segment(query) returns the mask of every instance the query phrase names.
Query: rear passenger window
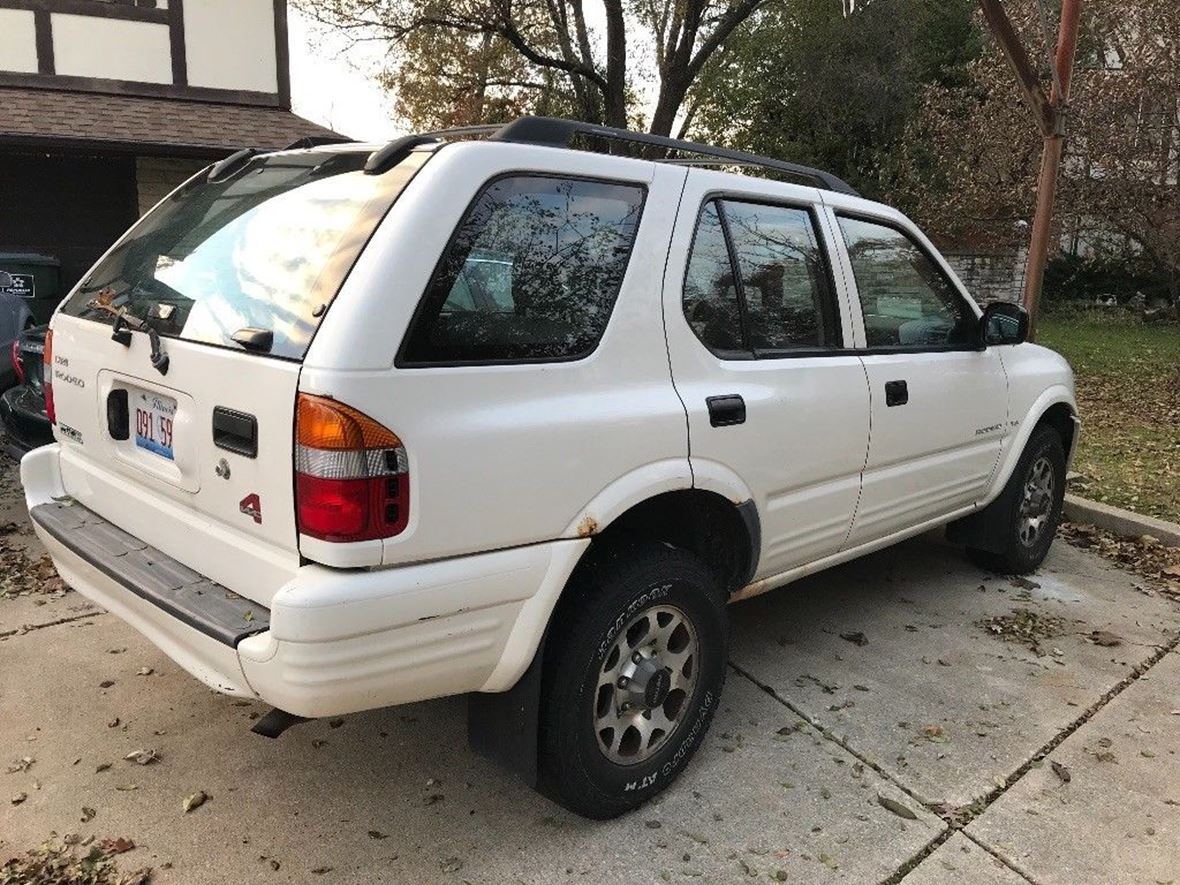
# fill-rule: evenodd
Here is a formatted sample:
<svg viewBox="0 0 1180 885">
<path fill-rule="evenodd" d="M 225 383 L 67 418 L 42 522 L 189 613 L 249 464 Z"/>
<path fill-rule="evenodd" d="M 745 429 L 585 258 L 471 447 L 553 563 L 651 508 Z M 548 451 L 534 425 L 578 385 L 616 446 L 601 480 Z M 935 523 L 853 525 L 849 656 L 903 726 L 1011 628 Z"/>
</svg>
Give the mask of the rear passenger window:
<svg viewBox="0 0 1180 885">
<path fill-rule="evenodd" d="M 825 269 L 810 213 L 804 209 L 724 201 L 723 206 L 744 295 L 750 344 L 756 352 L 803 348 L 818 348 L 834 343 L 834 312 Z"/>
<path fill-rule="evenodd" d="M 494 181 L 478 196 L 454 234 L 418 308 L 399 355 L 399 365 L 572 359 L 587 355 L 595 348 L 607 325 L 626 270 L 637 231 L 645 194 L 642 187 L 585 180 L 536 176 L 513 176 Z"/>
<path fill-rule="evenodd" d="M 779 356 L 795 352 L 812 352 L 840 345 L 840 336 L 828 271 L 811 213 L 805 209 L 716 199 L 703 207 L 693 243 L 684 286 L 684 314 L 700 340 L 718 356 Z"/>
</svg>

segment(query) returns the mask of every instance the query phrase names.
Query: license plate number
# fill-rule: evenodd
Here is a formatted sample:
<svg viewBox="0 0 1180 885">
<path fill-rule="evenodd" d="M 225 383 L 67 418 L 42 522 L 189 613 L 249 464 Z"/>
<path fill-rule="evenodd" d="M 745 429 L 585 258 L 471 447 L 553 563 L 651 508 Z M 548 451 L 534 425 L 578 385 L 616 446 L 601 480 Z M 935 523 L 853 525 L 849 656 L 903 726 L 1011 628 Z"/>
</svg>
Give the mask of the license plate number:
<svg viewBox="0 0 1180 885">
<path fill-rule="evenodd" d="M 177 402 L 171 398 L 151 393 L 141 392 L 132 397 L 134 404 L 134 439 L 136 446 L 169 460 L 174 460 L 174 446 L 173 428 Z"/>
</svg>

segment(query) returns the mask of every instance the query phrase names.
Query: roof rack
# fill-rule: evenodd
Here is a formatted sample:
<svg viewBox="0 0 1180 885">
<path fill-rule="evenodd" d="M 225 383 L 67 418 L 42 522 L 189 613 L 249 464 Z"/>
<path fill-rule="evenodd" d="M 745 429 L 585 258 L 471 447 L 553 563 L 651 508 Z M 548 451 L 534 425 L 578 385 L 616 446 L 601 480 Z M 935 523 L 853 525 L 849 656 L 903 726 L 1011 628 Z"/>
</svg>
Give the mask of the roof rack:
<svg viewBox="0 0 1180 885">
<path fill-rule="evenodd" d="M 371 155 L 364 170 L 370 174 L 382 172 L 399 162 L 413 146 L 449 138 L 482 137 L 489 140 L 567 148 L 573 147 L 572 141 L 579 136 L 649 146 L 696 156 L 702 159 L 676 157 L 652 158 L 656 161 L 685 165 L 729 165 L 755 167 L 779 172 L 813 182 L 824 189 L 859 197 L 858 192 L 842 179 L 823 170 L 745 152 L 711 146 L 689 141 L 566 119 L 526 115 L 508 124 L 485 124 L 437 130 L 395 140 Z"/>
<path fill-rule="evenodd" d="M 491 140 L 538 144 L 556 147 L 570 147 L 574 138 L 579 136 L 625 142 L 707 157 L 737 165 L 758 167 L 780 172 L 817 183 L 821 188 L 854 196 L 859 196 L 857 191 L 840 178 L 820 169 L 770 158 L 750 153 L 640 132 L 558 118 L 527 116 L 503 126 L 491 136 Z M 684 162 L 674 158 L 665 161 Z"/>
<path fill-rule="evenodd" d="M 282 149 L 286 151 L 292 150 L 307 149 L 331 145 L 353 143 L 355 140 L 345 136 L 304 136 L 294 141 Z"/>
</svg>

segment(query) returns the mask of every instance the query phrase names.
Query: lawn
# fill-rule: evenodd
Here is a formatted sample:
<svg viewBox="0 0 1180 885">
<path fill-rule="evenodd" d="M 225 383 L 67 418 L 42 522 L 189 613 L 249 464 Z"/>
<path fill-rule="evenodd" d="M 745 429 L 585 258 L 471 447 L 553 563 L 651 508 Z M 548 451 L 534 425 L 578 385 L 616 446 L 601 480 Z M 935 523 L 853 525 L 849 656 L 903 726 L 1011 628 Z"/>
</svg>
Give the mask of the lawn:
<svg viewBox="0 0 1180 885">
<path fill-rule="evenodd" d="M 1068 317 L 1049 314 L 1038 322 L 1038 342 L 1059 351 L 1068 359 L 1076 374 L 1079 406 L 1083 424 L 1081 444 L 1072 468 L 1084 477 L 1072 488 L 1081 495 L 1149 515 L 1180 522 L 1180 326 L 1173 324 L 1148 325 L 1099 317 Z"/>
</svg>

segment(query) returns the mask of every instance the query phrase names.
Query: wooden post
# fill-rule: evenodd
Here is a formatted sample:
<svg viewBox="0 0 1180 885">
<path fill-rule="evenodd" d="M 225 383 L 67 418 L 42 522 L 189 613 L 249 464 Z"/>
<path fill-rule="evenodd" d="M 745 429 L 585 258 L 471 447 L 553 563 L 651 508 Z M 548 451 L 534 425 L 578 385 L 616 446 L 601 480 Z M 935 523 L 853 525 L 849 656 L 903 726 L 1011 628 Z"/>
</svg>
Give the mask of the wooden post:
<svg viewBox="0 0 1180 885">
<path fill-rule="evenodd" d="M 1046 95 L 1033 69 L 1026 52 L 1000 0 L 980 0 L 985 17 L 1015 73 L 1023 96 L 1028 103 L 1044 140 L 1042 163 L 1038 182 L 1036 211 L 1031 231 L 1023 300 L 1030 314 L 1030 339 L 1035 333 L 1037 314 L 1051 239 L 1056 190 L 1064 147 L 1066 105 L 1069 99 L 1080 21 L 1080 0 L 1063 0 L 1055 62 L 1056 75 L 1050 94 Z"/>
</svg>

